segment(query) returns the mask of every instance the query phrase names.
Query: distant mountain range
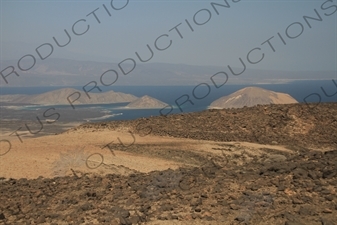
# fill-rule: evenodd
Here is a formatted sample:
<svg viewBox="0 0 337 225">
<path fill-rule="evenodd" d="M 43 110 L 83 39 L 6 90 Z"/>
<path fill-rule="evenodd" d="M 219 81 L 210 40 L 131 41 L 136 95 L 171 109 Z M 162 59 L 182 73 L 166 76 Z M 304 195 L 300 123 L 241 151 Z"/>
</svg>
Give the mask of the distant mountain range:
<svg viewBox="0 0 337 225">
<path fill-rule="evenodd" d="M 117 63 L 108 63 L 88 61 L 78 61 L 74 60 L 49 58 L 43 61 L 37 61 L 35 66 L 25 72 L 15 69 L 20 76 L 12 74 L 7 77 L 9 84 L 5 83 L 2 77 L 0 77 L 0 86 L 6 87 L 17 86 L 15 87 L 25 86 L 83 86 L 92 81 L 96 81 L 100 87 L 100 79 L 101 75 L 108 70 L 115 70 L 118 74 L 118 80 L 112 85 L 131 85 L 138 86 L 159 85 L 163 86 L 186 85 L 196 85 L 205 82 L 213 85 L 210 79 L 213 75 L 221 71 L 225 72 L 229 75 L 228 84 L 250 84 L 273 83 L 284 83 L 295 80 L 330 79 L 335 78 L 335 71 L 278 71 L 251 69 L 248 65 L 245 72 L 239 76 L 232 76 L 226 64 L 222 67 L 218 66 L 199 66 L 179 64 L 157 63 L 138 63 L 135 65 L 131 63 L 123 62 L 121 66 L 125 72 L 131 71 L 134 66 L 134 70 L 126 75 L 122 73 Z M 0 71 L 4 70 L 6 67 L 11 66 L 17 67 L 17 61 L 13 60 L 5 60 L 0 62 Z M 105 83 L 111 83 L 116 79 L 112 72 L 105 75 L 103 79 Z M 22 61 L 20 65 L 24 68 L 29 68 L 32 63 Z M 237 72 L 243 69 L 233 68 Z M 10 69 L 3 74 L 9 73 Z M 215 81 L 220 83 L 221 81 Z"/>
<path fill-rule="evenodd" d="M 257 87 L 246 87 L 235 92 L 227 96 L 222 97 L 212 102 L 209 108 L 240 108 L 245 106 L 249 107 L 257 105 L 280 104 L 284 104 L 299 103 L 295 99 L 288 94 L 277 92 L 272 91 Z"/>
</svg>

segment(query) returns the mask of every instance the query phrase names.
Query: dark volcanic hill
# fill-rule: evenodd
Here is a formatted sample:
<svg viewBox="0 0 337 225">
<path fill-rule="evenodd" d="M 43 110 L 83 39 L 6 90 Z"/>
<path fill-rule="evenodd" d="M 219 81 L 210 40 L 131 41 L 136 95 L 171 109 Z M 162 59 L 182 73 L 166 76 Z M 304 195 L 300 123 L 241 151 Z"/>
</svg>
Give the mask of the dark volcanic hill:
<svg viewBox="0 0 337 225">
<path fill-rule="evenodd" d="M 332 149 L 337 148 L 337 103 L 306 104 L 302 103 L 301 104 L 271 105 L 261 105 L 252 107 L 225 109 L 211 109 L 206 111 L 183 114 L 174 114 L 166 116 L 159 116 L 128 121 L 116 121 L 100 123 L 86 123 L 75 129 L 112 129 L 127 128 L 137 133 L 151 133 L 155 135 L 218 141 L 244 141 L 265 144 L 272 144 L 276 142 L 282 145 L 321 149 L 326 148 Z"/>
<path fill-rule="evenodd" d="M 260 104 L 260 105 L 277 104 L 282 104 L 299 103 L 288 94 L 276 92 L 257 87 L 246 87 L 231 94 L 220 98 L 211 103 L 210 108 L 240 108 L 245 106 L 249 107 L 254 106 Z"/>
<path fill-rule="evenodd" d="M 151 97 L 147 95 L 144 96 L 133 101 L 126 106 L 128 108 L 160 108 L 160 109 L 168 105 L 168 104 L 165 103 L 161 101 Z"/>
<path fill-rule="evenodd" d="M 5 102 L 14 103 L 22 103 L 44 105 L 68 105 L 69 103 L 67 99 L 69 97 L 70 101 L 74 101 L 74 104 L 104 104 L 113 103 L 130 102 L 138 99 L 136 96 L 119 92 L 110 91 L 102 93 L 89 93 L 90 99 L 86 96 L 85 92 L 81 91 L 71 88 L 64 88 L 36 95 L 7 95 L 1 96 L 1 100 Z M 76 92 L 80 93 L 80 98 L 75 101 L 79 96 Z"/>
</svg>

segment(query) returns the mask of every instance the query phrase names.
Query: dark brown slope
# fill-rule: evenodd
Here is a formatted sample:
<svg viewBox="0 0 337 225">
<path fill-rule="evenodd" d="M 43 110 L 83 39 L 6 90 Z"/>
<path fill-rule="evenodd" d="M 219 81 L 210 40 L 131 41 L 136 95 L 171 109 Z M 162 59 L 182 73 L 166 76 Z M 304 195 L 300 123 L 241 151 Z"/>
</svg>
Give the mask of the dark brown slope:
<svg viewBox="0 0 337 225">
<path fill-rule="evenodd" d="M 75 129 L 100 129 L 104 128 L 117 129 L 120 127 L 129 127 L 130 130 L 136 132 L 150 132 L 155 135 L 179 137 L 196 139 L 220 141 L 243 141 L 260 143 L 265 144 L 272 144 L 276 142 L 283 145 L 298 146 L 308 148 L 337 148 L 337 103 L 323 103 L 318 105 L 312 104 L 308 105 L 304 104 L 276 105 L 259 106 L 234 109 L 213 109 L 194 113 L 170 115 L 166 117 L 160 116 L 144 119 L 139 119 L 131 121 L 115 121 L 107 123 L 99 123 L 85 124 Z"/>
<path fill-rule="evenodd" d="M 59 178 L 30 180 L 22 179 L 16 180 L 12 179 L 0 181 L 0 224 L 97 224 L 134 225 L 157 220 L 154 224 L 163 225 L 171 224 L 188 225 L 241 225 L 245 224 L 264 225 L 270 224 L 289 225 L 337 225 L 337 196 L 336 191 L 337 183 L 336 168 L 337 150 L 324 153 L 304 151 L 297 155 L 285 155 L 286 160 L 281 162 L 273 161 L 268 161 L 266 156 L 254 160 L 241 166 L 234 165 L 230 159 L 224 166 L 210 162 L 198 168 L 182 168 L 178 170 L 155 171 L 147 174 L 135 173 L 128 176 L 113 175 L 99 176 L 77 174 L 76 176 Z M 248 155 L 237 156 L 242 159 Z"/>
</svg>

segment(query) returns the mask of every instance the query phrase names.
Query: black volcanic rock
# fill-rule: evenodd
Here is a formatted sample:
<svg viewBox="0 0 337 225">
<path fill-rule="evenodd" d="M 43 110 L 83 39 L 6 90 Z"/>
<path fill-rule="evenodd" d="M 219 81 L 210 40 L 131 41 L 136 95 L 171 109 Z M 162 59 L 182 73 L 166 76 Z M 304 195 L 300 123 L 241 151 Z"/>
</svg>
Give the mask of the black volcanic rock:
<svg viewBox="0 0 337 225">
<path fill-rule="evenodd" d="M 146 174 L 137 172 L 127 176 L 109 174 L 102 177 L 88 174 L 81 177 L 60 177 L 48 179 L 41 178 L 30 180 L 21 179 L 17 180 L 12 179 L 2 180 L 0 187 L 0 224 L 23 224 L 29 222 L 55 224 L 66 222 L 72 224 L 89 224 L 96 220 L 101 224 L 135 224 L 144 223 L 156 220 L 170 220 L 169 225 L 179 220 L 183 224 L 214 224 L 209 222 L 214 220 L 221 224 L 336 224 L 337 218 L 337 203 L 336 186 L 337 176 L 326 177 L 323 182 L 320 178 L 314 179 L 304 176 L 295 177 L 299 170 L 305 170 L 309 173 L 315 171 L 325 171 L 328 164 L 331 169 L 336 170 L 337 150 L 324 154 L 318 159 L 309 151 L 304 152 L 300 155 L 296 154 L 288 155 L 289 160 L 280 162 L 273 162 L 273 168 L 292 168 L 284 174 L 276 170 L 260 174 L 261 164 L 253 161 L 242 167 L 229 163 L 224 167 L 218 167 L 213 172 L 214 176 L 209 176 L 203 171 L 205 167 L 181 168 L 176 170 L 154 171 Z M 111 184 L 110 188 L 106 189 L 101 185 L 103 180 Z M 193 178 L 194 182 L 188 182 Z M 184 187 L 180 185 L 183 181 Z"/>
<path fill-rule="evenodd" d="M 270 105 L 228 109 L 212 109 L 199 112 L 184 114 L 173 114 L 166 116 L 159 116 L 127 121 L 112 121 L 105 124 L 105 129 L 111 129 L 128 128 L 134 132 L 143 135 L 154 134 L 154 135 L 217 141 L 243 141 L 264 144 L 273 144 L 276 142 L 281 145 L 295 146 L 299 147 L 323 149 L 337 148 L 337 103 L 306 104 L 302 103 L 300 104 Z M 74 129 L 101 129 L 100 123 L 86 123 Z"/>
</svg>

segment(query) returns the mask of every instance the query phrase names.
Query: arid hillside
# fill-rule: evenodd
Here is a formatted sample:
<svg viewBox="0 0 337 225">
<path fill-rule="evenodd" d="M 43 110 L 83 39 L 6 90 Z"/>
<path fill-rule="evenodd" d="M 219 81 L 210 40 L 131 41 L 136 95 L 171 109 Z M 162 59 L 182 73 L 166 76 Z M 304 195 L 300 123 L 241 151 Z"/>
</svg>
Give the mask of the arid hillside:
<svg viewBox="0 0 337 225">
<path fill-rule="evenodd" d="M 200 112 L 184 114 L 180 114 L 139 119 L 130 121 L 119 121 L 99 123 L 91 123 L 85 124 L 73 129 L 98 129 L 127 130 L 144 135 L 151 134 L 159 136 L 167 136 L 196 139 L 201 140 L 224 141 L 243 141 L 264 144 L 280 144 L 295 147 L 318 149 L 337 149 L 337 103 L 322 103 L 320 104 L 298 104 L 257 106 L 234 109 L 212 109 Z"/>
<path fill-rule="evenodd" d="M 1 157 L 0 184 L 0 224 L 98 224 L 131 225 L 138 224 L 161 225 L 271 225 L 337 225 L 337 103 L 328 103 L 316 105 L 307 105 L 303 104 L 258 106 L 238 109 L 209 110 L 196 113 L 162 116 L 136 120 L 85 124 L 59 134 L 26 139 L 24 143 L 13 140 L 11 151 Z"/>
</svg>

